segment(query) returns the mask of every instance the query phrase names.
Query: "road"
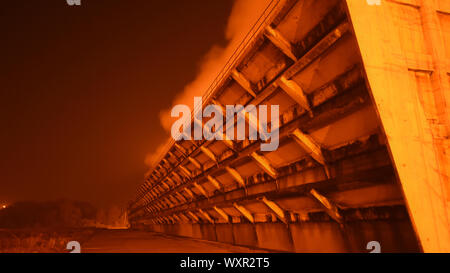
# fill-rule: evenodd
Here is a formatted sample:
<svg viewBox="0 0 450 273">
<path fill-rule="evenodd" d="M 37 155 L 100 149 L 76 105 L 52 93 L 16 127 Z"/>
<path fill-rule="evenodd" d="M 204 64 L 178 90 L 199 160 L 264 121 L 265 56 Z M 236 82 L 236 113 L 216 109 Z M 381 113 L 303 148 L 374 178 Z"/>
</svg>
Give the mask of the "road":
<svg viewBox="0 0 450 273">
<path fill-rule="evenodd" d="M 81 252 L 86 253 L 236 253 L 263 252 L 265 251 L 219 243 L 180 237 L 176 237 L 158 233 L 141 231 L 117 230 L 103 230 L 96 233 L 88 240 L 81 245 Z"/>
</svg>

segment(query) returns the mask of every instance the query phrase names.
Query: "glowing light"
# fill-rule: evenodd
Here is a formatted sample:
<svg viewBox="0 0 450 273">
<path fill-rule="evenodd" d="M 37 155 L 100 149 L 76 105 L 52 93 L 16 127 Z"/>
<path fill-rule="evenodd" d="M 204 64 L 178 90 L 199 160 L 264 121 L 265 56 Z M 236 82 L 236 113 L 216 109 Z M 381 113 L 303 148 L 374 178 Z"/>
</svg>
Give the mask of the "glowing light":
<svg viewBox="0 0 450 273">
<path fill-rule="evenodd" d="M 2 208 L 5 209 L 6 209 L 7 206 L 6 205 L 2 205 Z"/>
</svg>

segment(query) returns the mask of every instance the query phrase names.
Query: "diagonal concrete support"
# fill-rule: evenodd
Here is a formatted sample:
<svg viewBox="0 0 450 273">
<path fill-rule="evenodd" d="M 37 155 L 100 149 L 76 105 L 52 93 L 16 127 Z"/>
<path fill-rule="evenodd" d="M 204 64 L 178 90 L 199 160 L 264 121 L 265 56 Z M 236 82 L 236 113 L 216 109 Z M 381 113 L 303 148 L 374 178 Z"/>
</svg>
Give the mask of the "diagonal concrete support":
<svg viewBox="0 0 450 273">
<path fill-rule="evenodd" d="M 218 163 L 218 160 L 214 153 L 208 148 L 203 146 L 201 146 L 200 149 L 203 153 L 215 162 Z"/>
<path fill-rule="evenodd" d="M 192 220 L 183 213 L 178 213 L 179 217 L 183 219 L 187 222 L 190 222 Z"/>
<path fill-rule="evenodd" d="M 169 197 L 165 197 L 163 200 L 163 202 L 164 202 L 169 206 L 167 207 L 172 207 L 176 205 L 177 204 L 173 202 Z"/>
<path fill-rule="evenodd" d="M 309 101 L 307 96 L 304 91 L 297 83 L 282 76 L 277 82 L 277 83 L 281 89 L 282 89 L 294 100 L 302 107 L 307 110 L 310 114 L 310 116 L 313 116 L 312 111 L 311 105 Z"/>
<path fill-rule="evenodd" d="M 202 166 L 199 161 L 192 157 L 188 157 L 188 159 L 193 165 L 199 169 L 202 169 Z"/>
<path fill-rule="evenodd" d="M 251 212 L 244 207 L 235 203 L 232 205 L 248 220 L 252 223 L 256 223 L 255 222 L 254 218 Z"/>
<path fill-rule="evenodd" d="M 187 202 L 187 201 L 186 197 L 179 192 L 176 192 L 176 194 L 182 201 Z"/>
<path fill-rule="evenodd" d="M 219 208 L 216 206 L 214 206 L 214 210 L 228 223 L 230 223 L 230 217 L 223 209 Z"/>
<path fill-rule="evenodd" d="M 201 209 L 197 210 L 212 224 L 216 224 L 215 223 L 212 217 L 206 212 Z"/>
<path fill-rule="evenodd" d="M 176 221 L 178 223 L 182 223 L 183 221 L 182 220 L 178 215 L 174 214 L 172 216 Z"/>
<path fill-rule="evenodd" d="M 162 185 L 168 190 L 170 190 L 170 187 L 166 182 L 162 181 L 161 184 Z"/>
<path fill-rule="evenodd" d="M 167 178 L 168 183 L 169 182 L 171 187 L 173 187 L 177 185 L 177 184 L 172 178 L 168 177 Z"/>
<path fill-rule="evenodd" d="M 232 78 L 242 87 L 249 93 L 254 97 L 256 97 L 256 94 L 254 90 L 253 89 L 251 82 L 244 77 L 241 73 L 236 70 L 233 70 L 231 73 Z"/>
<path fill-rule="evenodd" d="M 207 198 L 209 198 L 208 194 L 204 188 L 204 187 L 195 182 L 192 184 L 199 190 L 201 194 L 205 196 Z"/>
<path fill-rule="evenodd" d="M 177 196 L 171 195 L 170 195 L 167 197 L 174 201 L 174 204 L 178 205 L 182 202 L 177 198 L 175 197 Z"/>
<path fill-rule="evenodd" d="M 175 224 L 177 222 L 173 216 L 171 215 L 166 217 L 168 219 L 170 224 Z"/>
<path fill-rule="evenodd" d="M 238 182 L 241 186 L 246 187 L 245 181 L 244 179 L 239 173 L 236 169 L 226 166 L 225 168 L 230 175 Z"/>
<path fill-rule="evenodd" d="M 330 200 L 326 197 L 324 196 L 314 189 L 310 190 L 310 194 L 326 208 L 327 214 L 340 224 L 343 224 L 343 218 L 339 212 L 339 210 L 337 206 Z"/>
<path fill-rule="evenodd" d="M 264 195 L 263 197 L 259 199 L 270 209 L 274 212 L 278 219 L 280 219 L 283 223 L 288 224 L 288 220 L 285 215 L 285 211 L 276 203 L 274 201 L 268 200 Z"/>
<path fill-rule="evenodd" d="M 192 175 L 190 171 L 185 167 L 181 165 L 179 165 L 179 167 L 187 176 L 187 177 L 191 178 L 191 174 Z"/>
<path fill-rule="evenodd" d="M 184 148 L 179 144 L 175 142 L 174 145 L 175 148 L 184 155 L 186 154 L 186 149 Z"/>
<path fill-rule="evenodd" d="M 235 151 L 235 149 L 234 142 L 229 138 L 228 137 L 225 133 L 223 136 L 223 143 L 229 148 L 234 151 Z"/>
<path fill-rule="evenodd" d="M 272 178 L 276 179 L 278 175 L 278 173 L 277 171 L 265 157 L 261 155 L 256 152 L 253 152 L 251 155 L 253 159 L 257 162 L 260 167 L 264 169 L 265 172 L 269 174 Z"/>
<path fill-rule="evenodd" d="M 223 190 L 222 187 L 221 183 L 216 179 L 210 175 L 208 175 L 207 178 L 210 183 L 218 190 L 221 191 Z"/>
<path fill-rule="evenodd" d="M 163 158 L 162 161 L 163 163 L 169 166 L 169 168 L 173 166 L 172 165 L 166 158 Z"/>
<path fill-rule="evenodd" d="M 189 189 L 188 188 L 184 188 L 184 189 L 192 199 L 195 199 L 195 196 L 193 192 Z"/>
<path fill-rule="evenodd" d="M 321 146 L 313 139 L 308 135 L 303 133 L 300 129 L 296 129 L 292 134 L 293 137 L 296 142 L 315 160 L 319 163 L 324 166 L 326 174 L 328 178 L 331 178 L 330 172 L 323 154 Z"/>
<path fill-rule="evenodd" d="M 297 57 L 295 56 L 293 47 L 290 42 L 283 37 L 281 33 L 274 29 L 270 26 L 267 26 L 264 34 L 269 40 L 287 56 L 294 61 L 297 61 Z"/>
<path fill-rule="evenodd" d="M 192 220 L 196 223 L 200 222 L 199 221 L 199 220 L 198 216 L 193 213 L 194 212 L 188 211 L 188 213 Z"/>
<path fill-rule="evenodd" d="M 179 184 L 183 182 L 183 178 L 178 172 L 174 170 L 173 172 L 172 170 L 172 173 L 174 176 L 175 177 L 179 180 L 179 183 L 176 184 Z"/>
<path fill-rule="evenodd" d="M 224 132 L 223 137 L 223 143 L 229 148 L 234 151 L 235 151 L 234 143 Z M 226 109 L 221 103 L 214 99 L 211 99 L 211 102 L 215 105 L 219 106 L 222 110 L 223 117 L 224 116 L 226 116 Z M 226 130 L 225 127 L 224 130 Z"/>
</svg>

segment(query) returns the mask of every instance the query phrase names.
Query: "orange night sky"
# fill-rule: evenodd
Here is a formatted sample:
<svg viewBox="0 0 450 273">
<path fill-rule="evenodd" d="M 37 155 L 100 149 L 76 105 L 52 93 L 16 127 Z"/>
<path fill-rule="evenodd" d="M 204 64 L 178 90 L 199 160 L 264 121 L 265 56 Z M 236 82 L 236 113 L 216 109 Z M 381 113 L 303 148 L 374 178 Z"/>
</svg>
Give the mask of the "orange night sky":
<svg viewBox="0 0 450 273">
<path fill-rule="evenodd" d="M 169 107 L 178 92 L 195 77 L 201 59 L 213 45 L 223 45 L 227 43 L 224 32 L 233 1 L 188 0 L 184 1 L 156 1 L 82 0 L 81 7 L 69 7 L 64 0 L 40 1 L 15 0 L 3 2 L 0 11 L 0 27 L 2 35 L 0 75 L 1 89 L 0 93 L 1 129 L 0 200 L 10 202 L 25 200 L 52 200 L 62 198 L 87 201 L 100 206 L 116 203 L 124 203 L 132 198 L 147 169 L 144 163 L 145 156 L 168 137 L 159 120 L 159 112 Z"/>
</svg>

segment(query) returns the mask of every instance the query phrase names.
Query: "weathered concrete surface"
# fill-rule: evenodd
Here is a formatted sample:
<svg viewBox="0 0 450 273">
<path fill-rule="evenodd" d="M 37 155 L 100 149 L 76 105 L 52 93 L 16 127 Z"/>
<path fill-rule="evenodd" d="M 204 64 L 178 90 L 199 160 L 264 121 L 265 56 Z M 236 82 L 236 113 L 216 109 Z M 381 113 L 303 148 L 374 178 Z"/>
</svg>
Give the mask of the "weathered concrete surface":
<svg viewBox="0 0 450 273">
<path fill-rule="evenodd" d="M 402 186 L 413 223 L 424 251 L 429 252 L 450 252 L 450 90 L 450 4 L 449 0 L 412 0 L 384 1 L 378 6 L 370 6 L 358 0 L 347 0 L 351 20 L 361 53 L 371 92 L 387 138 L 390 152 Z"/>
<path fill-rule="evenodd" d="M 241 53 L 218 77 L 216 84 L 203 97 L 204 104 L 229 105 L 280 106 L 280 145 L 276 151 L 260 151 L 261 140 L 226 141 L 184 140 L 169 143 L 158 164 L 150 171 L 128 209 L 131 225 L 136 228 L 255 247 L 302 252 L 363 252 L 367 243 L 373 240 L 380 241 L 383 251 L 450 251 L 449 169 L 450 0 L 382 0 L 380 6 L 370 5 L 364 0 L 283 0 L 255 32 L 254 38 L 243 46 Z M 247 119 L 248 127 L 257 127 Z"/>
<path fill-rule="evenodd" d="M 276 251 L 314 253 L 336 253 L 349 252 L 362 253 L 367 252 L 367 243 L 371 241 L 378 241 L 381 245 L 382 252 L 420 252 L 413 230 L 408 219 L 399 220 L 356 221 L 347 223 L 343 228 L 334 222 L 313 222 L 297 224 L 290 223 L 288 227 L 283 223 L 262 223 L 252 224 L 248 223 L 238 224 L 219 224 L 215 225 L 207 224 L 157 225 L 147 227 L 148 229 L 172 235 L 181 235 L 196 238 L 206 238 L 210 240 L 231 244 L 271 250 Z M 216 240 L 200 230 L 207 230 L 215 234 Z"/>
</svg>

